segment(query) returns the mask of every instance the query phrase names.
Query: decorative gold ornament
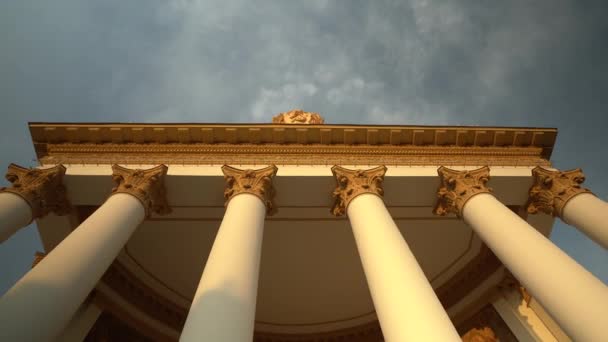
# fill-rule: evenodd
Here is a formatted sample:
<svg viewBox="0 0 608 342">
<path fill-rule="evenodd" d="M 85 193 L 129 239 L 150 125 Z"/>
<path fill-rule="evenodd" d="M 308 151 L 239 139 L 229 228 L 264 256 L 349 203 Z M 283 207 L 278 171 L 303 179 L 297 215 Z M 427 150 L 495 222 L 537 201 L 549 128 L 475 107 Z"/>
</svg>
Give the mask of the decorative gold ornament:
<svg viewBox="0 0 608 342">
<path fill-rule="evenodd" d="M 491 193 L 491 189 L 485 185 L 489 179 L 489 167 L 485 166 L 475 170 L 465 171 L 454 170 L 441 166 L 438 170 L 440 181 L 440 186 L 437 192 L 438 199 L 433 211 L 437 215 L 443 216 L 449 213 L 455 213 L 461 218 L 463 207 L 470 198 L 481 193 Z"/>
<path fill-rule="evenodd" d="M 34 219 L 43 217 L 52 212 L 58 215 L 64 215 L 70 213 L 71 207 L 66 196 L 66 190 L 62 182 L 66 169 L 63 165 L 60 164 L 50 168 L 40 169 L 22 167 L 15 164 L 10 164 L 5 178 L 13 185 L 7 188 L 0 188 L 0 191 L 10 192 L 20 196 L 28 203 L 32 210 L 32 218 Z"/>
<path fill-rule="evenodd" d="M 272 123 L 285 124 L 324 124 L 324 120 L 318 113 L 312 112 L 306 112 L 300 109 L 295 109 L 290 111 L 281 113 L 273 117 Z"/>
<path fill-rule="evenodd" d="M 462 338 L 462 342 L 497 342 L 499 341 L 496 336 L 493 330 L 489 327 L 484 327 L 480 328 L 474 328 L 468 331 Z"/>
<path fill-rule="evenodd" d="M 336 188 L 333 192 L 334 204 L 330 212 L 336 216 L 341 216 L 345 215 L 348 205 L 352 199 L 361 194 L 366 193 L 371 193 L 382 197 L 384 193 L 382 182 L 387 169 L 385 165 L 366 170 L 351 170 L 335 165 L 331 170 L 336 179 Z"/>
<path fill-rule="evenodd" d="M 271 179 L 275 176 L 278 169 L 275 165 L 271 165 L 265 168 L 256 170 L 249 169 L 243 170 L 224 165 L 222 169 L 226 183 L 224 194 L 226 207 L 231 198 L 242 193 L 250 193 L 260 198 L 266 206 L 268 216 L 276 212 L 273 201 L 275 192 Z"/>
<path fill-rule="evenodd" d="M 112 193 L 127 193 L 134 196 L 141 201 L 146 211 L 146 217 L 152 212 L 162 215 L 170 213 L 171 209 L 168 204 L 166 196 L 165 179 L 168 167 L 162 164 L 150 169 L 143 170 L 139 169 L 130 169 L 114 164 L 112 167 L 113 173 L 112 177 L 116 185 L 112 190 Z"/>
<path fill-rule="evenodd" d="M 538 166 L 531 171 L 534 178 L 534 183 L 529 192 L 529 197 L 527 207 L 528 213 L 535 214 L 541 211 L 550 215 L 562 217 L 563 209 L 567 202 L 575 196 L 584 193 L 592 193 L 589 189 L 580 186 L 585 180 L 585 176 L 580 168 L 567 171 L 551 171 Z"/>
</svg>

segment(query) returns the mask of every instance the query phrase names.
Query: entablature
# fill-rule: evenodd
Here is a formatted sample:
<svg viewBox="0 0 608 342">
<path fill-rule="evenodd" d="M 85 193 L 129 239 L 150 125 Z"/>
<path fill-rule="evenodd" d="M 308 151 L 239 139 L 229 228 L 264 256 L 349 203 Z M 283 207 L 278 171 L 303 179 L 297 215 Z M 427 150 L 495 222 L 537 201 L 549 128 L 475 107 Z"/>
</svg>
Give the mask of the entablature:
<svg viewBox="0 0 608 342">
<path fill-rule="evenodd" d="M 276 124 L 108 124 L 46 123 L 30 123 L 30 129 L 37 156 L 42 164 L 89 164 L 120 163 L 209 165 L 238 164 L 315 165 L 354 164 L 361 165 L 437 165 L 548 166 L 557 131 L 551 128 L 454 127 L 428 126 L 300 125 Z"/>
</svg>

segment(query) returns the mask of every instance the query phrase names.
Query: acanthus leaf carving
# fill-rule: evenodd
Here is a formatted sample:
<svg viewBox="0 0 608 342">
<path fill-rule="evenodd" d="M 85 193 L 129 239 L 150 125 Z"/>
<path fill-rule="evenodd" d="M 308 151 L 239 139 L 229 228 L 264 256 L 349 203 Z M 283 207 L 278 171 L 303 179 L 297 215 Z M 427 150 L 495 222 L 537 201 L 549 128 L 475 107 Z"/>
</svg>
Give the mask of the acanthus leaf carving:
<svg viewBox="0 0 608 342">
<path fill-rule="evenodd" d="M 462 342 L 497 342 L 500 340 L 496 336 L 494 332 L 491 328 L 486 326 L 486 327 L 477 328 L 473 328 L 466 333 L 466 334 L 462 336 Z"/>
<path fill-rule="evenodd" d="M 383 184 L 384 176 L 387 170 L 386 166 L 380 166 L 366 170 L 353 170 L 334 165 L 331 170 L 336 180 L 336 187 L 332 194 L 334 202 L 331 213 L 336 216 L 344 216 L 349 203 L 357 196 L 364 193 L 371 193 L 383 197 L 384 193 Z"/>
<path fill-rule="evenodd" d="M 290 124 L 324 124 L 324 120 L 318 113 L 310 112 L 306 112 L 300 109 L 295 109 L 290 111 L 278 114 L 279 115 L 274 116 L 272 121 L 273 123 Z"/>
<path fill-rule="evenodd" d="M 33 168 L 27 168 L 14 164 L 10 164 L 7 171 L 6 178 L 13 186 L 5 188 L 0 188 L 0 191 L 10 192 L 20 196 L 28 203 L 32 210 L 32 218 L 34 219 L 43 217 L 52 212 L 58 215 L 65 215 L 70 212 L 71 206 L 67 198 L 65 186 L 63 184 L 63 176 L 65 175 L 66 169 L 63 165 L 59 164 L 53 167 L 41 169 Z"/>
<path fill-rule="evenodd" d="M 537 167 L 532 170 L 532 175 L 534 179 L 534 183 L 529 191 L 529 197 L 527 205 L 527 212 L 534 215 L 540 211 L 553 216 L 562 216 L 563 209 L 567 202 L 575 196 L 582 193 L 591 193 L 591 191 L 581 186 L 585 180 L 585 176 L 580 168 L 566 171 L 552 171 L 541 167 Z"/>
<path fill-rule="evenodd" d="M 225 180 L 225 192 L 224 190 L 225 205 L 227 206 L 230 199 L 239 194 L 244 193 L 250 193 L 260 198 L 266 207 L 268 215 L 272 215 L 276 210 L 273 202 L 275 194 L 275 191 L 272 182 L 273 177 L 275 176 L 278 169 L 275 165 L 271 165 L 265 168 L 256 170 L 248 169 L 243 170 L 225 165 L 222 168 Z"/>
<path fill-rule="evenodd" d="M 440 178 L 440 186 L 437 192 L 437 201 L 433 211 L 437 215 L 443 216 L 449 213 L 454 213 L 461 218 L 463 207 L 470 198 L 481 193 L 491 193 L 491 188 L 485 186 L 489 179 L 489 167 L 485 166 L 474 170 L 454 170 L 441 166 L 438 170 L 438 174 Z"/>
<path fill-rule="evenodd" d="M 112 167 L 113 173 L 112 178 L 116 185 L 112 190 L 112 193 L 127 193 L 139 199 L 143 205 L 146 211 L 146 216 L 150 216 L 151 211 L 160 215 L 166 215 L 172 211 L 168 204 L 166 194 L 166 190 L 164 182 L 168 167 L 162 164 L 150 169 L 143 170 L 141 169 L 130 169 L 114 164 Z"/>
</svg>

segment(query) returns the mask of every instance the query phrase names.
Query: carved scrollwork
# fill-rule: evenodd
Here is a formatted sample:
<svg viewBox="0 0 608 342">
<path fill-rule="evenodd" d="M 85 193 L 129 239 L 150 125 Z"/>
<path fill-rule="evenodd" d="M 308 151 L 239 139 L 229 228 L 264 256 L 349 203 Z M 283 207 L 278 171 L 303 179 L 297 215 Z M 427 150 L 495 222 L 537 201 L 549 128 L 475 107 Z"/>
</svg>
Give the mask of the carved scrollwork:
<svg viewBox="0 0 608 342">
<path fill-rule="evenodd" d="M 460 217 L 462 214 L 462 210 L 466 202 L 472 197 L 481 193 L 491 193 L 491 189 L 485 185 L 489 179 L 489 167 L 486 166 L 475 170 L 467 171 L 453 170 L 442 166 L 437 170 L 440 178 L 440 186 L 437 192 L 438 199 L 433 211 L 437 215 L 443 216 L 449 213 L 455 213 Z"/>
<path fill-rule="evenodd" d="M 324 124 L 324 120 L 318 113 L 310 112 L 306 112 L 300 109 L 297 109 L 282 113 L 275 116 L 272 121 L 273 123 L 290 124 Z"/>
<path fill-rule="evenodd" d="M 69 213 L 71 209 L 70 204 L 66 196 L 66 190 L 63 184 L 63 177 L 67 169 L 60 164 L 53 167 L 44 169 L 26 168 L 14 164 L 10 164 L 5 178 L 13 185 L 7 188 L 0 188 L 0 191 L 10 192 L 20 196 L 28 203 L 32 210 L 32 218 L 34 219 L 43 217 L 52 212 L 58 215 L 64 215 Z"/>
<path fill-rule="evenodd" d="M 527 212 L 534 215 L 540 211 L 550 215 L 562 217 L 562 211 L 567 202 L 575 196 L 584 193 L 592 193 L 589 189 L 584 188 L 580 185 L 585 181 L 585 176 L 580 168 L 566 171 L 552 171 L 541 167 L 537 167 L 532 170 L 532 175 L 534 178 L 534 183 L 529 191 L 529 197 L 527 205 Z"/>
<path fill-rule="evenodd" d="M 462 338 L 462 342 L 497 342 L 499 341 L 494 332 L 490 327 L 483 327 L 481 328 L 474 328 L 468 331 Z"/>
<path fill-rule="evenodd" d="M 364 170 L 353 170 L 334 165 L 331 170 L 336 179 L 336 188 L 333 192 L 334 204 L 330 212 L 336 216 L 344 216 L 349 203 L 357 196 L 364 193 L 371 193 L 382 197 L 384 193 L 383 186 L 383 180 L 387 169 L 384 165 L 372 169 Z"/>
<path fill-rule="evenodd" d="M 113 173 L 112 177 L 116 185 L 112 190 L 112 193 L 127 193 L 135 197 L 141 201 L 146 211 L 146 217 L 152 212 L 162 215 L 172 212 L 167 201 L 164 181 L 168 168 L 166 165 L 160 165 L 153 168 L 144 170 L 138 169 L 130 169 L 114 164 L 112 167 Z"/>
<path fill-rule="evenodd" d="M 276 211 L 273 201 L 275 195 L 275 191 L 272 182 L 273 177 L 275 176 L 278 169 L 275 165 L 271 165 L 265 168 L 256 170 L 249 169 L 243 170 L 224 165 L 222 169 L 226 183 L 224 193 L 225 203 L 226 207 L 231 198 L 241 193 L 250 193 L 260 198 L 266 206 L 268 215 L 272 214 Z"/>
</svg>

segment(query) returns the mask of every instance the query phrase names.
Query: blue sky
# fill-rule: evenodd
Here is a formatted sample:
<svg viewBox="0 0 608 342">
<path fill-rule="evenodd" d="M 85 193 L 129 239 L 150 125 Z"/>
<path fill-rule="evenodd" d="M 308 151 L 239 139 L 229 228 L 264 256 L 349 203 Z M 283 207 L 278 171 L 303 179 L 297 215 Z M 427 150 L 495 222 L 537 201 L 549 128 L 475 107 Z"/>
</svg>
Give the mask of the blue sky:
<svg viewBox="0 0 608 342">
<path fill-rule="evenodd" d="M 494 2 L 462 1 L 437 2 L 421 1 L 194 1 L 178 0 L 154 1 L 11 0 L 0 3 L 0 152 L 0 168 L 12 162 L 33 166 L 35 157 L 26 125 L 28 121 L 216 122 L 269 122 L 274 114 L 294 108 L 320 112 L 328 123 L 381 124 L 475 125 L 558 127 L 559 133 L 552 159 L 556 167 L 564 169 L 582 167 L 587 177 L 586 185 L 605 201 L 608 197 L 608 134 L 608 9 L 605 1 L 576 1 L 554 0 Z M 0 246 L 0 293 L 4 293 L 28 268 L 36 250 L 42 250 L 34 227 L 28 227 Z M 608 252 L 574 229 L 558 222 L 551 240 L 608 284 Z"/>
</svg>

